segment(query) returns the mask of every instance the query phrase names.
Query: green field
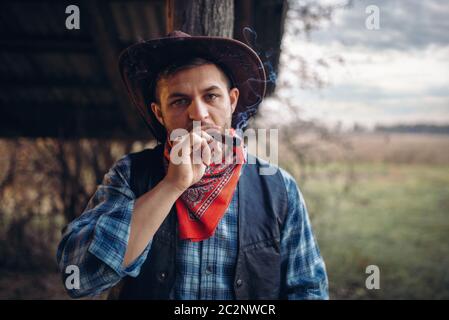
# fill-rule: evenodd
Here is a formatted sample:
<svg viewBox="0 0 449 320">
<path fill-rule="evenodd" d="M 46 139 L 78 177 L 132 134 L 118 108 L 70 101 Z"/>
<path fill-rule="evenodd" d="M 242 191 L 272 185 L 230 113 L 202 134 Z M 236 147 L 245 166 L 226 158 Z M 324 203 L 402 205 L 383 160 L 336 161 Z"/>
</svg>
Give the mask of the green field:
<svg viewBox="0 0 449 320">
<path fill-rule="evenodd" d="M 280 165 L 295 176 L 304 195 L 317 239 L 327 267 L 331 299 L 449 299 L 449 160 L 449 136 L 440 135 L 370 134 L 360 134 L 343 137 L 351 142 L 351 148 L 336 150 L 326 148 L 324 140 L 311 141 L 305 136 L 299 136 L 302 140 L 294 147 L 286 146 L 280 151 Z M 67 299 L 54 260 L 56 248 L 64 218 L 58 208 L 52 215 L 41 214 L 33 197 L 42 192 L 42 197 L 50 194 L 54 199 L 55 187 L 51 185 L 42 187 L 41 180 L 52 175 L 35 169 L 36 175 L 31 175 L 29 170 L 23 172 L 12 186 L 5 188 L 0 208 L 6 212 L 31 214 L 32 218 L 27 225 L 16 224 L 14 228 L 6 228 L 7 216 L 1 216 L 4 222 L 0 229 L 0 250 L 3 262 L 0 266 L 0 299 Z M 377 265 L 380 270 L 380 290 L 367 290 L 364 282 L 368 276 L 365 272 L 367 265 Z M 32 253 L 47 253 L 48 260 L 38 260 Z M 300 161 L 293 151 L 301 151 L 304 158 Z M 319 153 L 314 153 L 311 146 L 320 148 Z M 49 237 L 45 243 L 46 236 L 56 234 L 55 240 Z M 41 152 L 33 152 L 38 156 L 45 160 Z M 91 183 L 89 187 L 93 190 L 95 186 Z M 26 156 L 32 153 L 27 149 Z"/>
<path fill-rule="evenodd" d="M 299 182 L 306 201 L 322 254 L 326 262 L 329 279 L 331 299 L 449 299 L 449 218 L 449 166 L 445 165 L 356 163 L 349 178 L 347 165 L 330 164 L 325 166 L 316 167 L 313 172 L 309 172 L 304 183 Z M 377 265 L 380 269 L 380 290 L 365 289 L 365 267 L 372 264 Z"/>
</svg>

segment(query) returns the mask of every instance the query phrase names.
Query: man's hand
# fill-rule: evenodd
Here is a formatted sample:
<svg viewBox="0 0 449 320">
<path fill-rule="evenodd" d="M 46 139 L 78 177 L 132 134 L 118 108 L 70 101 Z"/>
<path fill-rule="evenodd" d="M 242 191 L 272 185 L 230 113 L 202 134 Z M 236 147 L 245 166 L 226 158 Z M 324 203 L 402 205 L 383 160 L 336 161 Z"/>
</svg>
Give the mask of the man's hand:
<svg viewBox="0 0 449 320">
<path fill-rule="evenodd" d="M 205 132 L 201 130 L 200 134 L 191 132 L 174 142 L 170 157 L 170 161 L 167 174 L 163 180 L 150 190 L 136 199 L 133 214 L 131 220 L 130 234 L 123 262 L 123 267 L 129 266 L 143 251 L 158 229 L 170 211 L 176 201 L 186 189 L 200 180 L 204 174 L 207 167 L 212 162 L 219 163 L 222 159 L 222 145 Z"/>
<path fill-rule="evenodd" d="M 213 162 L 218 163 L 222 158 L 222 149 L 221 144 L 214 139 L 206 131 L 200 131 L 200 134 L 193 132 L 185 135 L 174 141 L 170 156 L 170 160 L 167 174 L 164 180 L 177 190 L 183 192 L 192 185 L 199 181 L 203 176 L 207 167 Z"/>
</svg>

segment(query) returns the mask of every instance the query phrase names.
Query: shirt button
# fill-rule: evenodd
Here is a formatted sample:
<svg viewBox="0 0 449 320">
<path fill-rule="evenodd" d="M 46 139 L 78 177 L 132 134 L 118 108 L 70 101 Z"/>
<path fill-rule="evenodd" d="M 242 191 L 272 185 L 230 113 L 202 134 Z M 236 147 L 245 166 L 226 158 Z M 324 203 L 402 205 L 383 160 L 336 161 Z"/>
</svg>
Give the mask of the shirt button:
<svg viewBox="0 0 449 320">
<path fill-rule="evenodd" d="M 205 272 L 206 270 L 206 274 L 210 274 L 214 271 L 213 270 L 212 266 L 207 266 Z"/>
<path fill-rule="evenodd" d="M 237 287 L 240 287 L 243 283 L 244 282 L 240 279 L 239 278 L 236 282 Z"/>
<path fill-rule="evenodd" d="M 158 275 L 158 280 L 162 282 L 165 281 L 166 277 L 166 273 L 164 272 L 160 272 Z"/>
</svg>

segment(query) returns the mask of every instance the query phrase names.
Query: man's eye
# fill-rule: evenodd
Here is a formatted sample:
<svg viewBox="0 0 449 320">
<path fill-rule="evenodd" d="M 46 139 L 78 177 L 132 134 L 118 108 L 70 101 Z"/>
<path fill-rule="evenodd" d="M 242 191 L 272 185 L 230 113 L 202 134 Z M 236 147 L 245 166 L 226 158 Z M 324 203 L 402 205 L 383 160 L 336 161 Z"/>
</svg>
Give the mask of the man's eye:
<svg viewBox="0 0 449 320">
<path fill-rule="evenodd" d="M 207 97 L 208 100 L 212 101 L 216 99 L 217 97 L 218 99 L 218 95 L 216 94 L 208 94 Z"/>
<path fill-rule="evenodd" d="M 187 99 L 178 99 L 171 103 L 171 105 L 175 106 L 179 106 L 186 105 L 189 103 Z"/>
</svg>

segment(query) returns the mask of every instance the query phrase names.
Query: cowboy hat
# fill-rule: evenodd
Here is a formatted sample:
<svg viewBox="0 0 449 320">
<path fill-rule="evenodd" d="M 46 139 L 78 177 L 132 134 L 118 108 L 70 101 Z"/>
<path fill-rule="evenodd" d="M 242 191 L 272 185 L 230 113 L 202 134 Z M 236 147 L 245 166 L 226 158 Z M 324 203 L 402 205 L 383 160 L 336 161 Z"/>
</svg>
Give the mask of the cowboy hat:
<svg viewBox="0 0 449 320">
<path fill-rule="evenodd" d="M 119 59 L 119 67 L 122 79 L 132 101 L 155 137 L 161 142 L 165 137 L 160 134 L 162 128 L 150 108 L 151 102 L 155 102 L 154 91 L 155 82 L 159 73 L 175 61 L 185 57 L 201 57 L 218 65 L 229 77 L 233 86 L 239 89 L 239 100 L 235 111 L 233 115 L 232 124 L 234 128 L 243 129 L 247 124 L 247 120 L 257 111 L 257 107 L 264 97 L 266 86 L 266 77 L 263 64 L 256 52 L 244 43 L 230 38 L 203 36 L 191 36 L 180 31 L 170 32 L 166 37 L 144 41 L 132 45 L 123 51 Z"/>
</svg>

